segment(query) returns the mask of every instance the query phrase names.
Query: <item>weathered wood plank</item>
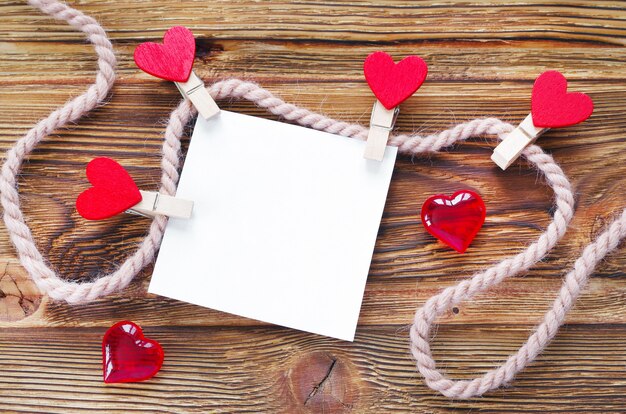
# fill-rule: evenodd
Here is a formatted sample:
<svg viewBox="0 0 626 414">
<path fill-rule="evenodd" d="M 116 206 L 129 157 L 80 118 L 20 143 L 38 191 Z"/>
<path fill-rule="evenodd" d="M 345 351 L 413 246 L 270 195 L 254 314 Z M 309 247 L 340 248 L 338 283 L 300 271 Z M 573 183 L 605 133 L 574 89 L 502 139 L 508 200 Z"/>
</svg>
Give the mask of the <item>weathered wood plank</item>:
<svg viewBox="0 0 626 414">
<path fill-rule="evenodd" d="M 267 2 L 219 0 L 211 2 L 210 7 L 203 0 L 132 2 L 109 0 L 81 4 L 81 11 L 96 16 L 111 33 L 113 39 L 140 40 L 159 38 L 166 29 L 174 25 L 185 25 L 196 31 L 203 29 L 217 39 L 256 40 L 260 39 L 321 40 L 336 42 L 398 42 L 412 40 L 446 41 L 459 39 L 512 41 L 520 39 L 543 39 L 625 45 L 626 27 L 620 13 L 623 9 L 621 2 L 597 1 L 591 5 L 585 0 L 547 2 L 536 0 L 513 4 L 509 2 L 455 2 L 429 3 L 405 1 L 388 1 L 383 4 L 365 1 L 335 2 Z M 2 7 L 0 15 L 5 16 L 3 25 L 15 40 L 36 40 L 44 33 L 52 33 L 65 41 L 73 38 L 71 29 L 55 23 L 18 2 L 10 1 Z M 35 32 L 29 28 L 35 23 L 39 30 Z"/>
<path fill-rule="evenodd" d="M 51 137 L 41 144 L 42 148 L 67 151 L 81 150 L 80 143 L 95 151 L 113 147 L 122 152 L 125 148 L 143 154 L 146 148 L 152 149 L 157 153 L 164 127 L 163 120 L 182 98 L 171 83 L 151 80 L 139 83 L 119 83 L 114 89 L 113 96 L 104 109 L 95 111 L 79 124 L 64 132 L 62 140 Z M 432 81 L 425 83 L 418 93 L 404 103 L 396 127 L 396 131 L 431 133 L 477 117 L 495 116 L 512 123 L 518 123 L 529 113 L 532 81 L 514 82 L 501 81 L 481 82 Z M 587 147 L 609 143 L 606 149 L 610 150 L 624 140 L 622 132 L 626 125 L 626 116 L 621 110 L 626 94 L 620 82 L 597 81 L 570 81 L 572 90 L 585 91 L 593 97 L 596 108 L 591 118 L 583 124 L 549 132 L 538 142 L 547 149 Z M 373 96 L 362 79 L 354 82 L 322 83 L 296 83 L 268 82 L 262 85 L 289 102 L 325 113 L 339 119 L 353 122 L 368 123 Z M 1 114 L 0 149 L 4 149 L 29 129 L 35 121 L 83 90 L 83 85 L 38 85 L 39 94 L 25 94 L 22 85 L 6 85 L 0 91 Z M 273 116 L 247 102 L 220 102 L 224 108 L 260 116 Z M 141 117 L 129 116 L 129 112 L 141 112 Z"/>
<path fill-rule="evenodd" d="M 195 326 L 248 326 L 265 325 L 260 322 L 160 297 L 146 296 L 142 293 L 148 285 L 144 276 L 121 294 L 88 305 L 70 306 L 60 303 L 44 303 L 40 313 L 22 322 L 18 326 L 109 326 L 118 320 L 126 318 L 142 320 L 144 325 L 153 326 L 168 325 Z M 441 324 L 491 325 L 507 330 L 510 325 L 516 325 L 529 330 L 541 320 L 544 312 L 548 310 L 560 286 L 560 279 L 527 277 L 506 282 L 492 291 L 458 307 L 458 313 L 451 312 L 441 320 Z M 408 326 L 417 307 L 429 297 L 451 283 L 439 279 L 421 280 L 391 281 L 369 277 L 359 321 L 359 326 L 386 325 Z M 599 279 L 595 277 L 592 281 L 567 319 L 569 323 L 626 323 L 626 289 L 620 279 Z M 15 322 L 0 322 L 0 327 L 16 326 Z"/>
<path fill-rule="evenodd" d="M 18 329 L 4 332 L 0 338 L 0 395 L 3 409 L 9 410 L 57 412 L 256 412 L 292 413 L 301 412 L 463 412 L 480 409 L 487 412 L 530 413 L 566 411 L 621 412 L 625 404 L 626 375 L 623 368 L 626 363 L 626 352 L 622 346 L 626 328 L 582 325 L 566 327 L 539 360 L 518 377 L 513 386 L 482 398 L 466 401 L 448 400 L 426 388 L 415 372 L 413 363 L 406 349 L 406 332 L 393 327 L 372 327 L 359 330 L 355 344 L 333 340 L 280 328 L 147 328 L 145 333 L 163 344 L 166 351 L 165 365 L 157 377 L 146 383 L 102 386 L 101 378 L 101 360 L 100 343 L 104 329 Z M 480 327 L 449 326 L 438 329 L 434 352 L 453 377 L 468 378 L 486 370 L 503 360 L 524 341 L 524 332 L 513 329 L 503 330 Z"/>
<path fill-rule="evenodd" d="M 537 40 L 517 42 L 513 45 L 509 42 L 489 41 L 479 43 L 467 41 L 448 41 L 444 43 L 417 42 L 383 45 L 375 43 L 369 44 L 331 45 L 327 42 L 303 45 L 297 42 L 273 40 L 267 42 L 255 41 L 220 40 L 209 38 L 197 41 L 197 57 L 194 65 L 196 72 L 206 78 L 225 77 L 251 77 L 262 84 L 273 83 L 363 81 L 362 68 L 364 58 L 370 53 L 382 48 L 397 59 L 410 54 L 419 54 L 430 65 L 426 86 L 436 81 L 449 80 L 474 82 L 478 80 L 501 81 L 532 80 L 545 69 L 561 69 L 570 80 L 600 79 L 604 83 L 622 80 L 626 54 L 622 46 L 600 46 L 588 47 L 583 43 L 574 44 Z M 61 42 L 56 35 L 51 35 L 45 43 L 7 39 L 0 32 L 0 50 L 4 57 L 0 64 L 0 85 L 14 85 L 87 84 L 93 76 L 95 65 L 92 48 L 76 33 L 72 43 Z M 118 60 L 118 72 L 121 84 L 143 82 L 149 85 L 156 85 L 156 80 L 138 69 L 132 58 L 134 49 L 141 41 L 114 43 Z"/>
</svg>

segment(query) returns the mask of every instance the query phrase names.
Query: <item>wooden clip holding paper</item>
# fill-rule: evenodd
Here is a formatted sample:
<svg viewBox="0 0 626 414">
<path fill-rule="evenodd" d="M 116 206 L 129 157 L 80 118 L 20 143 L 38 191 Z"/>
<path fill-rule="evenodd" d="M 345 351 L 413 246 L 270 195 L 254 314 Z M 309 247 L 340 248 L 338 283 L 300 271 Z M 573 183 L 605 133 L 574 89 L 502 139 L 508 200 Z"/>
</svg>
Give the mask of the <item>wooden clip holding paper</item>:
<svg viewBox="0 0 626 414">
<path fill-rule="evenodd" d="M 534 143 L 538 137 L 550 128 L 537 128 L 533 123 L 532 116 L 530 113 L 516 129 L 507 135 L 499 145 L 495 148 L 491 158 L 502 170 L 506 170 L 521 154 L 526 147 Z"/>
<path fill-rule="evenodd" d="M 387 109 L 377 100 L 374 104 L 371 115 L 370 122 L 370 128 L 368 134 L 366 145 L 364 153 L 364 158 L 379 161 L 383 159 L 389 135 L 395 124 L 399 111 L 399 107 L 395 107 L 391 109 Z"/>
<path fill-rule="evenodd" d="M 82 192 L 76 199 L 76 207 L 79 214 L 84 218 L 90 220 L 103 220 L 124 212 L 151 217 L 158 215 L 179 218 L 191 218 L 194 201 L 185 200 L 151 191 L 144 191 L 139 189 L 130 175 L 117 161 L 106 157 L 99 157 L 90 161 L 86 170 L 87 179 L 94 185 Z"/>
<path fill-rule="evenodd" d="M 193 201 L 181 199 L 156 192 L 140 190 L 142 201 L 130 208 L 128 212 L 150 217 L 153 217 L 157 215 L 163 215 L 174 218 L 183 218 L 187 219 L 191 217 L 193 206 Z"/>
<path fill-rule="evenodd" d="M 187 81 L 185 82 L 175 82 L 176 87 L 185 98 L 190 100 L 200 115 L 206 120 L 220 113 L 220 109 L 210 95 L 201 79 L 192 71 Z"/>
</svg>

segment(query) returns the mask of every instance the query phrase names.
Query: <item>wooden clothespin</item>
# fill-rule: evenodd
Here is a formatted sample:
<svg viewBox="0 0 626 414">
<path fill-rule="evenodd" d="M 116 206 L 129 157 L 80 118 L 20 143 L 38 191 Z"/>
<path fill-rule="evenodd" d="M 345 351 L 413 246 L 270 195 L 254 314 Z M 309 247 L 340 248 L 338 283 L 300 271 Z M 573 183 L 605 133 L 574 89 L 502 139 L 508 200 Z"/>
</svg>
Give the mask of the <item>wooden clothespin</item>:
<svg viewBox="0 0 626 414">
<path fill-rule="evenodd" d="M 589 96 L 579 92 L 567 92 L 567 80 L 559 71 L 548 71 L 541 74 L 535 81 L 531 97 L 531 112 L 514 131 L 508 134 L 494 150 L 491 159 L 503 170 L 509 167 L 521 154 L 526 147 L 534 143 L 536 139 L 549 129 L 570 126 L 586 120 L 593 113 L 593 102 Z"/>
<path fill-rule="evenodd" d="M 220 112 L 220 109 L 207 91 L 204 84 L 200 78 L 192 71 L 187 81 L 185 82 L 175 82 L 176 86 L 183 96 L 190 100 L 197 110 L 200 115 L 206 120 L 216 115 Z"/>
<path fill-rule="evenodd" d="M 140 202 L 129 208 L 129 212 L 151 217 L 158 215 L 163 215 L 175 218 L 190 218 L 193 210 L 193 201 L 180 199 L 156 192 L 139 190 L 142 197 Z"/>
<path fill-rule="evenodd" d="M 370 122 L 370 126 L 364 154 L 365 158 L 379 161 L 383 158 L 389 135 L 395 124 L 399 111 L 398 105 L 415 93 L 423 83 L 427 75 L 427 65 L 420 57 L 413 55 L 407 57 L 395 64 L 391 56 L 384 52 L 378 51 L 369 55 L 364 62 L 364 74 L 367 82 L 377 99 L 373 107 Z"/>
<path fill-rule="evenodd" d="M 502 170 L 506 170 L 521 154 L 526 147 L 534 143 L 537 138 L 547 130 L 547 128 L 537 128 L 533 123 L 532 114 L 529 114 L 516 129 L 509 133 L 499 145 L 495 148 L 491 158 Z"/>
<path fill-rule="evenodd" d="M 370 125 L 364 153 L 364 158 L 378 161 L 382 161 L 390 133 L 394 126 L 399 112 L 399 107 L 397 106 L 391 109 L 386 109 L 378 99 L 374 104 L 371 115 L 370 121 Z"/>
<path fill-rule="evenodd" d="M 89 162 L 86 169 L 86 176 L 93 186 L 84 191 L 77 197 L 76 208 L 81 216 L 89 220 L 100 220 L 108 218 L 123 212 L 127 212 L 152 217 L 159 215 L 178 218 L 191 218 L 194 201 L 184 200 L 155 192 L 139 190 L 132 178 L 124 168 L 114 160 L 106 157 L 98 157 Z"/>
<path fill-rule="evenodd" d="M 139 68 L 148 73 L 159 78 L 175 82 L 178 89 L 185 98 L 190 100 L 199 113 L 204 119 L 208 119 L 218 114 L 220 109 L 207 91 L 203 82 L 192 70 L 193 62 L 195 55 L 195 40 L 191 31 L 183 26 L 176 26 L 171 28 L 165 33 L 162 44 L 148 42 L 140 44 L 135 50 L 134 55 L 135 62 Z"/>
</svg>

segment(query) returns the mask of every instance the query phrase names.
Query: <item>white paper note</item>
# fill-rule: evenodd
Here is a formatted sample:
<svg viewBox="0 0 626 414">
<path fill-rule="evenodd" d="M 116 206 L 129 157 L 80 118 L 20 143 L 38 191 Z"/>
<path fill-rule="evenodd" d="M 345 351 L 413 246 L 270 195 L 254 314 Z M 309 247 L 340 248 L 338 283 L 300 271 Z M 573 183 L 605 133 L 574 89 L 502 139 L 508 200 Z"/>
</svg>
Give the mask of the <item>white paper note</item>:
<svg viewBox="0 0 626 414">
<path fill-rule="evenodd" d="M 169 219 L 148 292 L 258 320 L 345 340 L 353 341 L 367 276 L 397 152 L 396 148 L 388 147 L 382 162 L 363 159 L 365 142 L 270 120 L 223 111 L 220 115 L 207 121 L 198 117 L 176 196 L 195 201 L 192 219 Z"/>
</svg>

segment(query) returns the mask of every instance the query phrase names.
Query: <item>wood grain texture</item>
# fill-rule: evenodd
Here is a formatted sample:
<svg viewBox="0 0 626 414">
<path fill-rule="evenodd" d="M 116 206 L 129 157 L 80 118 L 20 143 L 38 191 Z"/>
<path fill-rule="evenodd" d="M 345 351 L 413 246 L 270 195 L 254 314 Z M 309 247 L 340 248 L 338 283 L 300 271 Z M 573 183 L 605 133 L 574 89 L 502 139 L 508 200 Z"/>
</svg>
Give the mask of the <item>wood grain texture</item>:
<svg viewBox="0 0 626 414">
<path fill-rule="evenodd" d="M 291 102 L 352 122 L 368 123 L 373 97 L 362 77 L 362 59 L 379 48 L 397 57 L 418 53 L 429 65 L 429 77 L 416 95 L 403 103 L 397 129 L 430 133 L 478 116 L 495 116 L 516 123 L 529 112 L 532 83 L 537 74 L 547 69 L 561 70 L 573 88 L 593 97 L 596 111 L 586 123 L 545 134 L 538 142 L 558 160 L 575 187 L 577 210 L 568 234 L 555 250 L 524 277 L 512 279 L 443 317 L 433 347 L 442 367 L 457 378 L 470 378 L 502 361 L 520 345 L 548 307 L 565 272 L 581 250 L 626 203 L 626 10 L 623 2 L 598 1 L 346 2 L 165 1 L 85 0 L 77 7 L 101 21 L 114 43 L 119 61 L 119 78 L 110 102 L 68 130 L 59 131 L 40 145 L 24 167 L 20 181 L 23 208 L 37 240 L 53 266 L 73 280 L 88 280 L 115 268 L 147 230 L 148 219 L 126 216 L 103 222 L 84 222 L 73 208 L 74 199 L 87 185 L 83 167 L 94 156 L 110 156 L 125 164 L 141 188 L 154 189 L 158 185 L 162 121 L 181 97 L 173 85 L 143 74 L 132 62 L 133 47 L 144 41 L 158 41 L 166 29 L 178 23 L 190 27 L 197 36 L 196 73 L 209 80 L 234 76 L 254 80 Z M 552 346 L 509 387 L 470 401 L 451 401 L 427 389 L 414 369 L 408 350 L 408 325 L 417 306 L 433 294 L 493 262 L 518 252 L 550 223 L 551 193 L 534 171 L 518 163 L 503 173 L 489 160 L 492 143 L 478 139 L 449 151 L 422 158 L 401 157 L 397 162 L 369 276 L 354 344 L 277 327 L 144 293 L 152 270 L 148 267 L 123 293 L 86 305 L 72 307 L 40 296 L 19 263 L 4 228 L 0 224 L 0 412 L 262 412 L 283 413 L 484 412 L 626 412 L 626 257 L 623 247 L 601 264 Z M 95 67 L 93 51 L 75 31 L 18 1 L 0 3 L 0 150 L 5 151 L 40 118 L 91 83 Z M 112 386 L 101 383 L 100 341 L 105 329 L 121 319 L 133 319 L 165 347 L 166 361 L 162 372 L 150 382 Z M 465 255 L 458 255 L 429 236 L 418 221 L 421 204 L 430 194 L 469 188 L 481 193 L 489 209 L 485 226 Z M 269 116 L 247 102 L 221 102 L 223 108 L 263 117 Z"/>
</svg>

